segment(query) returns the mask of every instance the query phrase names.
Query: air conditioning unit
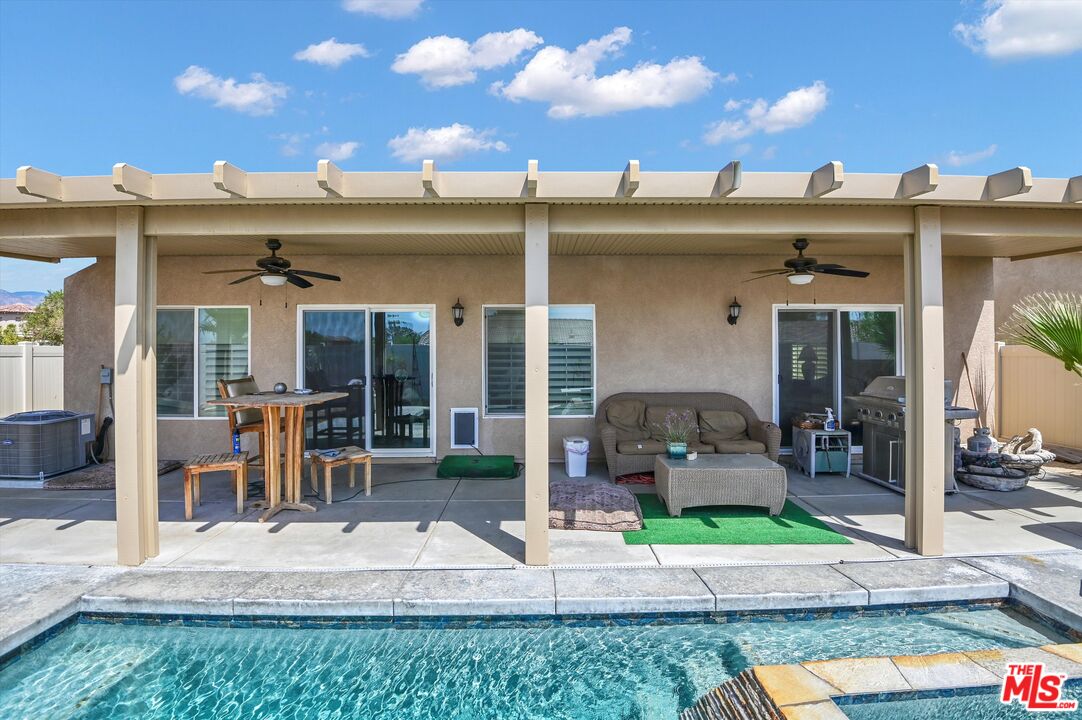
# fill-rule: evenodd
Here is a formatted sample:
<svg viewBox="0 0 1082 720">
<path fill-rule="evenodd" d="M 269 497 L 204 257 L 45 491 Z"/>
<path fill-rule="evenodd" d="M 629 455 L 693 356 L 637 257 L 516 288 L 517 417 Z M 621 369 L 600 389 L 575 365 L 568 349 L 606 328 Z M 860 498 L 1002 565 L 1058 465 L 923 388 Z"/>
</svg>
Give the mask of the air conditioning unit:
<svg viewBox="0 0 1082 720">
<path fill-rule="evenodd" d="M 94 439 L 95 414 L 58 410 L 48 410 L 17 413 L 0 420 L 0 478 L 27 479 L 40 480 L 88 465 L 86 444 Z"/>
<path fill-rule="evenodd" d="M 451 408 L 451 421 L 450 426 L 451 430 L 450 449 L 465 449 L 476 448 L 479 442 L 478 437 L 479 426 L 478 424 L 479 412 L 478 408 Z"/>
</svg>

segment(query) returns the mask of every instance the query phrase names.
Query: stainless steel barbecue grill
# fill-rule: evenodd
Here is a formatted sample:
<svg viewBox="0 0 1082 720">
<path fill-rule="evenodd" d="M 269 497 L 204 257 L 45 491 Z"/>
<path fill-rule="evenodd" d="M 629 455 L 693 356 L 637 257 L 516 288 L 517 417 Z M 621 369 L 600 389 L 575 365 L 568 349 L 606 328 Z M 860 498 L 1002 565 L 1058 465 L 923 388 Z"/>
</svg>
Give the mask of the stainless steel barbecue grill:
<svg viewBox="0 0 1082 720">
<path fill-rule="evenodd" d="M 901 376 L 881 376 L 874 379 L 859 395 L 846 397 L 856 406 L 857 415 L 863 426 L 863 469 L 854 474 L 902 493 L 906 488 L 905 447 L 906 378 Z M 945 433 L 944 484 L 945 493 L 958 491 L 954 476 L 954 448 L 957 436 L 956 421 L 979 417 L 976 410 L 950 405 L 953 392 L 951 380 L 944 382 Z"/>
</svg>

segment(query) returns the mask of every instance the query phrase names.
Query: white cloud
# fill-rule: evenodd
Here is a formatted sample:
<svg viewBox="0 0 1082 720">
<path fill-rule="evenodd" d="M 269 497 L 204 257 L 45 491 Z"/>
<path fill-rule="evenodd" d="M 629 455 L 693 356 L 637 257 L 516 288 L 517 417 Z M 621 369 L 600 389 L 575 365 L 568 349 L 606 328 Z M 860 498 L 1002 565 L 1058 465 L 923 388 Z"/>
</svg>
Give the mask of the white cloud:
<svg viewBox="0 0 1082 720">
<path fill-rule="evenodd" d="M 753 147 L 750 143 L 740 143 L 733 148 L 732 155 L 735 157 L 741 157 L 746 155 L 752 151 Z"/>
<path fill-rule="evenodd" d="M 778 149 L 776 145 L 771 145 L 764 149 L 760 157 L 764 160 L 772 160 L 776 157 Z"/>
<path fill-rule="evenodd" d="M 958 167 L 975 163 L 993 156 L 998 149 L 996 144 L 992 144 L 985 149 L 969 153 L 961 153 L 952 150 L 945 156 L 945 163 L 953 167 Z"/>
<path fill-rule="evenodd" d="M 342 161 L 351 158 L 362 143 L 355 141 L 347 141 L 338 143 L 332 142 L 325 142 L 319 145 L 315 149 L 315 154 L 322 158 L 329 159 L 333 161 Z"/>
<path fill-rule="evenodd" d="M 394 137 L 388 143 L 393 156 L 405 162 L 413 162 L 425 159 L 452 161 L 472 152 L 495 150 L 504 153 L 510 149 L 503 141 L 493 139 L 494 130 L 478 131 L 467 125 L 456 123 L 449 126 L 438 128 L 409 128 L 406 134 Z"/>
<path fill-rule="evenodd" d="M 708 144 L 715 145 L 725 141 L 739 140 L 760 132 L 772 134 L 803 126 L 811 122 L 827 105 L 828 88 L 823 81 L 815 81 L 812 85 L 794 89 L 771 105 L 762 97 L 753 101 L 728 101 L 725 106 L 728 111 L 743 108 L 744 118 L 720 120 L 708 126 L 702 140 Z"/>
<path fill-rule="evenodd" d="M 724 110 L 727 112 L 731 112 L 741 108 L 746 105 L 751 101 L 747 100 L 743 100 L 729 99 L 724 105 Z"/>
<path fill-rule="evenodd" d="M 543 38 L 521 27 L 508 32 L 493 32 L 482 36 L 471 44 L 464 39 L 444 35 L 425 38 L 411 47 L 404 53 L 397 56 L 392 66 L 393 71 L 402 74 L 419 74 L 425 85 L 431 88 L 450 87 L 474 82 L 477 78 L 476 70 L 496 68 L 515 61 L 524 52 L 543 43 Z"/>
<path fill-rule="evenodd" d="M 301 154 L 301 144 L 308 138 L 308 134 L 296 133 L 281 133 L 283 134 L 271 135 L 272 139 L 282 142 L 280 149 L 281 154 L 286 157 L 293 157 Z"/>
<path fill-rule="evenodd" d="M 998 59 L 1017 59 L 1039 56 L 1065 55 L 1082 50 L 1082 0 L 988 0 L 984 5 L 984 14 L 973 24 L 959 23 L 954 26 L 954 33 L 962 42 L 976 52 Z"/>
<path fill-rule="evenodd" d="M 530 100 L 549 103 L 548 116 L 555 118 L 607 115 L 634 109 L 669 107 L 696 99 L 709 90 L 719 76 L 704 65 L 699 57 L 674 58 L 664 65 L 644 62 L 608 75 L 596 75 L 597 64 L 602 60 L 616 55 L 631 42 L 632 31 L 626 27 L 618 27 L 601 38 L 590 40 L 571 51 L 555 46 L 543 47 L 509 83 L 493 83 L 491 91 L 513 101 Z"/>
<path fill-rule="evenodd" d="M 221 107 L 256 116 L 273 114 L 276 108 L 287 96 L 289 89 L 287 85 L 267 80 L 262 74 L 256 73 L 252 75 L 252 81 L 247 83 L 238 83 L 234 78 L 224 78 L 214 75 L 204 68 L 193 64 L 173 80 L 178 92 L 183 95 L 191 94 L 197 97 L 213 101 L 216 107 Z"/>
<path fill-rule="evenodd" d="M 343 0 L 342 6 L 346 11 L 373 15 L 386 19 L 405 19 L 416 15 L 425 0 Z"/>
<path fill-rule="evenodd" d="M 306 48 L 294 54 L 294 60 L 305 61 L 333 68 L 337 68 L 354 57 L 370 57 L 370 53 L 364 45 L 352 43 L 340 43 L 333 37 L 320 43 L 312 44 Z"/>
</svg>

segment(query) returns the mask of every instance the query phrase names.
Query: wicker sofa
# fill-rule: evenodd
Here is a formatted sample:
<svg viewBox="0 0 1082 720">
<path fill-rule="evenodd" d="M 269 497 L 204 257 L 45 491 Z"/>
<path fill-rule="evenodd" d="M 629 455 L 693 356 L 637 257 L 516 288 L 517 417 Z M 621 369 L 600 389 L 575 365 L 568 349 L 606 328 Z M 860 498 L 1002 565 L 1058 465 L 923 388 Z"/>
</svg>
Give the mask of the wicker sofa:
<svg viewBox="0 0 1082 720">
<path fill-rule="evenodd" d="M 714 392 L 674 392 L 646 393 L 628 392 L 610 396 L 599 404 L 596 414 L 596 425 L 603 444 L 610 479 L 630 473 L 653 471 L 655 456 L 665 451 L 664 442 L 660 440 L 656 425 L 669 409 L 693 409 L 698 417 L 699 435 L 689 438 L 689 450 L 705 453 L 742 453 L 761 454 L 776 462 L 778 458 L 782 432 L 776 424 L 760 420 L 747 403 L 732 395 Z"/>
</svg>

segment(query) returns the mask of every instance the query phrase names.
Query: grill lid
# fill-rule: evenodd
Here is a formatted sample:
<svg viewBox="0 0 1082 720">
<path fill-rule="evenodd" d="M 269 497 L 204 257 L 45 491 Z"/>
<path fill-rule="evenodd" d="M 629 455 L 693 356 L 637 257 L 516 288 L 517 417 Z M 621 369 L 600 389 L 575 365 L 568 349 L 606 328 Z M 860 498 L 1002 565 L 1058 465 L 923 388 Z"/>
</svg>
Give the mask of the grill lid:
<svg viewBox="0 0 1082 720">
<path fill-rule="evenodd" d="M 904 376 L 881 376 L 874 378 L 859 395 L 905 404 L 905 391 L 906 385 Z"/>
<path fill-rule="evenodd" d="M 872 398 L 902 405 L 906 405 L 906 378 L 902 376 L 878 376 L 859 394 L 865 398 Z M 949 379 L 944 381 L 944 407 L 950 407 L 953 394 L 953 383 Z"/>
</svg>

